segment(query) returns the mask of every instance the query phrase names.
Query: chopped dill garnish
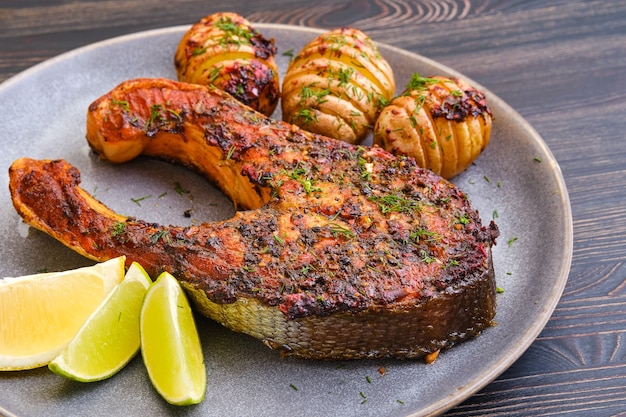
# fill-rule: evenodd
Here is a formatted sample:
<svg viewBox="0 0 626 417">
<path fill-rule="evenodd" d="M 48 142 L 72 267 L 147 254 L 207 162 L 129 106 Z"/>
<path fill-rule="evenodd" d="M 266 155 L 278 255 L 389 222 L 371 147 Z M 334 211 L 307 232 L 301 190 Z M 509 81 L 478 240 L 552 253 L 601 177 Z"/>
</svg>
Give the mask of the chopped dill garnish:
<svg viewBox="0 0 626 417">
<path fill-rule="evenodd" d="M 214 67 L 210 70 L 208 75 L 208 79 L 211 84 L 215 82 L 219 76 L 223 67 L 223 65 L 219 65 L 219 66 Z"/>
<path fill-rule="evenodd" d="M 119 100 L 111 99 L 110 103 L 112 104 L 110 105 L 115 105 L 120 107 L 124 109 L 126 111 L 130 111 L 129 102 L 125 100 Z"/>
<path fill-rule="evenodd" d="M 145 200 L 152 197 L 151 195 L 148 195 L 137 198 L 131 198 L 131 202 L 132 201 L 139 206 L 141 206 L 141 201 Z"/>
<path fill-rule="evenodd" d="M 436 84 L 440 82 L 440 80 L 433 78 L 419 76 L 421 75 L 417 72 L 413 74 L 410 80 L 406 85 L 405 88 L 407 92 L 413 90 L 421 91 L 426 90 L 428 85 Z"/>
<path fill-rule="evenodd" d="M 367 398 L 364 392 L 360 391 L 359 394 L 362 399 L 361 404 L 365 404 L 367 402 Z"/>
<path fill-rule="evenodd" d="M 424 240 L 427 242 L 431 242 L 443 239 L 441 235 L 437 233 L 424 228 L 419 228 L 410 232 L 409 237 L 413 242 L 418 243 L 421 239 L 425 238 Z"/>
<path fill-rule="evenodd" d="M 437 261 L 437 258 L 429 255 L 426 251 L 422 249 L 420 252 L 422 259 L 426 264 L 429 264 L 433 262 Z"/>
<path fill-rule="evenodd" d="M 150 236 L 150 240 L 153 244 L 154 243 L 158 242 L 162 237 L 166 242 L 170 243 L 169 232 L 165 230 L 162 230 L 155 233 Z"/>
<path fill-rule="evenodd" d="M 300 98 L 299 104 L 301 105 L 310 98 L 314 98 L 317 105 L 323 104 L 328 101 L 325 97 L 331 94 L 331 91 L 328 89 L 322 89 L 314 87 L 312 83 L 311 85 L 303 86 L 301 89 L 300 94 L 301 100 Z"/>
<path fill-rule="evenodd" d="M 295 167 L 292 171 L 283 171 L 280 173 L 286 174 L 290 178 L 299 182 L 303 187 L 307 195 L 313 192 L 319 192 L 323 190 L 318 187 L 314 186 L 313 180 L 307 176 L 308 173 L 305 167 L 299 163 Z"/>
<path fill-rule="evenodd" d="M 292 116 L 292 123 L 305 125 L 313 123 L 318 121 L 317 114 L 313 111 L 309 109 L 301 109 Z"/>
<path fill-rule="evenodd" d="M 348 228 L 339 224 L 335 223 L 331 223 L 330 226 L 331 233 L 332 233 L 334 237 L 341 235 L 348 239 L 353 239 L 355 236 L 354 232 L 353 232 Z"/>
<path fill-rule="evenodd" d="M 124 233 L 126 228 L 126 223 L 124 222 L 117 222 L 113 224 L 113 228 L 112 235 L 114 237 L 118 236 Z"/>
<path fill-rule="evenodd" d="M 202 54 L 206 52 L 207 48 L 205 47 L 196 47 L 192 52 L 192 56 L 197 56 Z"/>
<path fill-rule="evenodd" d="M 458 220 L 459 223 L 465 225 L 469 224 L 470 223 L 470 219 L 468 215 L 467 214 L 463 214 Z"/>
<path fill-rule="evenodd" d="M 237 148 L 233 145 L 229 148 L 228 152 L 226 156 L 226 160 L 230 160 L 236 149 Z"/>
<path fill-rule="evenodd" d="M 183 187 L 177 180 L 174 185 L 175 185 L 175 190 L 179 195 L 188 194 L 190 191 L 184 188 Z"/>
<path fill-rule="evenodd" d="M 246 26 L 236 24 L 231 18 L 222 18 L 212 25 L 225 32 L 225 36 L 219 39 L 222 45 L 245 45 L 249 44 L 253 34 Z"/>
<path fill-rule="evenodd" d="M 283 239 L 279 236 L 275 234 L 274 233 L 273 237 L 276 243 L 278 243 L 280 245 L 285 245 L 285 240 Z"/>
<path fill-rule="evenodd" d="M 420 205 L 419 201 L 401 196 L 397 194 L 389 194 L 381 196 L 373 196 L 369 197 L 369 200 L 377 204 L 384 215 L 391 212 L 412 212 L 418 210 Z"/>
<path fill-rule="evenodd" d="M 165 119 L 161 116 L 162 105 L 160 104 L 155 104 L 150 107 L 151 112 L 150 116 L 146 121 L 145 125 L 145 129 L 148 130 L 157 119 L 161 119 L 161 120 Z"/>
</svg>

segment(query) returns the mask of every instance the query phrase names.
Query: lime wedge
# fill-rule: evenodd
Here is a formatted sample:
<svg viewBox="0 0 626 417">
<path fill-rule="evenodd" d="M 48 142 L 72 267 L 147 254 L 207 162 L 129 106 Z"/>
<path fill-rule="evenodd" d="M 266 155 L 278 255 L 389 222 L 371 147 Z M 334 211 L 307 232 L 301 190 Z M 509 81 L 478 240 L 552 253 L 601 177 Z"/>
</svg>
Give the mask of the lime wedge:
<svg viewBox="0 0 626 417">
<path fill-rule="evenodd" d="M 49 369 L 58 374 L 69 379 L 84 382 L 89 382 L 103 380 L 113 375 L 123 368 L 137 353 L 140 347 L 139 319 L 142 303 L 147 290 L 151 283 L 151 279 L 145 271 L 138 263 L 133 262 L 123 280 L 102 304 L 87 320 L 63 352 L 48 365 Z"/>
<path fill-rule="evenodd" d="M 124 268 L 125 258 L 124 256 L 90 266 L 62 272 L 37 274 L 13 278 L 0 279 L 0 370 L 11 370 L 30 369 L 47 365 L 53 359 L 65 348 L 88 318 L 124 277 Z"/>
<path fill-rule="evenodd" d="M 140 319 L 141 348 L 143 360 L 154 388 L 169 404 L 180 405 L 197 404 L 204 399 L 206 388 L 206 372 L 201 345 L 191 308 L 184 292 L 177 280 L 170 274 L 166 272 L 161 274 L 148 290 L 142 307 Z"/>
</svg>

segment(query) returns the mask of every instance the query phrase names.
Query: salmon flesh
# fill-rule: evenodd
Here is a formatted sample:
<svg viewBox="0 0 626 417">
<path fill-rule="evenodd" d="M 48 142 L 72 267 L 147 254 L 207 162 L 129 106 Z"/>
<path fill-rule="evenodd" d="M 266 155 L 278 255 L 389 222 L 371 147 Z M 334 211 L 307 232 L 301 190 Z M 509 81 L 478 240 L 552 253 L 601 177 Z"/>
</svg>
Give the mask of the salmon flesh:
<svg viewBox="0 0 626 417">
<path fill-rule="evenodd" d="M 15 209 L 29 225 L 41 230 L 90 259 L 102 261 L 121 255 L 142 264 L 153 277 L 165 270 L 177 277 L 200 312 L 234 331 L 247 333 L 285 354 L 314 359 L 395 358 L 419 358 L 474 336 L 492 325 L 496 309 L 495 282 L 491 251 L 499 231 L 495 224 L 484 225 L 465 193 L 448 181 L 417 166 L 412 158 L 395 156 L 377 147 L 356 146 L 307 132 L 292 125 L 263 116 L 218 89 L 161 79 L 129 79 L 88 106 L 86 140 L 99 157 L 118 164 L 142 155 L 181 164 L 205 176 L 233 201 L 237 209 L 234 218 L 184 227 L 158 225 L 115 213 L 81 188 L 79 170 L 62 160 L 19 159 L 10 166 L 10 189 Z"/>
</svg>

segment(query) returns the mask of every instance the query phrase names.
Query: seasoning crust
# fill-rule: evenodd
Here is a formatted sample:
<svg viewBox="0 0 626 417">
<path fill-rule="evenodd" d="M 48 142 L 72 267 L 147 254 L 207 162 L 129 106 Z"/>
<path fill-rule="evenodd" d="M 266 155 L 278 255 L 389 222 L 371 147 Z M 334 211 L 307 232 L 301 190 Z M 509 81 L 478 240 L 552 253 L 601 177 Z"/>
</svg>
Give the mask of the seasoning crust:
<svg viewBox="0 0 626 417">
<path fill-rule="evenodd" d="M 313 134 L 289 124 L 268 119 L 219 90 L 162 79 L 138 79 L 126 81 L 90 105 L 87 117 L 87 141 L 99 156 L 117 164 L 144 155 L 182 164 L 206 176 L 230 197 L 239 210 L 232 219 L 186 227 L 158 225 L 116 214 L 81 189 L 79 171 L 64 161 L 17 160 L 10 169 L 10 188 L 15 208 L 25 221 L 86 256 L 99 261 L 126 254 L 128 262 L 137 261 L 153 276 L 166 271 L 180 280 L 201 312 L 234 330 L 248 333 L 286 354 L 319 359 L 378 357 L 415 358 L 456 344 L 492 325 L 495 312 L 495 281 L 490 250 L 499 232 L 493 221 L 485 227 L 465 194 L 450 182 L 418 166 L 412 158 L 393 155 L 377 147 L 365 148 Z"/>
<path fill-rule="evenodd" d="M 267 39 L 252 26 L 251 22 L 236 13 L 224 12 L 209 15 L 199 20 L 183 35 L 176 50 L 174 62 L 177 75 L 179 81 L 213 86 L 229 93 L 243 103 L 268 116 L 272 114 L 278 103 L 280 92 L 279 74 L 275 61 L 276 47 L 273 39 Z"/>
<path fill-rule="evenodd" d="M 395 81 L 393 71 L 372 40 L 363 32 L 354 28 L 342 27 L 320 35 L 304 46 L 289 64 L 282 84 L 281 101 L 283 120 L 297 125 L 306 130 L 359 145 L 371 131 L 381 108 L 389 102 L 395 92 Z"/>
<path fill-rule="evenodd" d="M 492 122 L 492 114 L 484 94 L 461 79 L 441 76 L 423 77 L 415 72 L 402 94 L 392 100 L 381 112 L 374 129 L 373 142 L 392 153 L 413 157 L 421 167 L 427 168 L 446 178 L 451 178 L 467 169 L 489 144 Z"/>
</svg>

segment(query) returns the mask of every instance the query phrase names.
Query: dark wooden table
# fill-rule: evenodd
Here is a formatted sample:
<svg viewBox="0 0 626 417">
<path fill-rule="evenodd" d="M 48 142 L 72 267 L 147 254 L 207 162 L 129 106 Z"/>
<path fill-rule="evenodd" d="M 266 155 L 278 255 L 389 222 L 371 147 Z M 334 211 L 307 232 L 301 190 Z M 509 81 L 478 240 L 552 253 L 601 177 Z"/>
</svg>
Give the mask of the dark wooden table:
<svg viewBox="0 0 626 417">
<path fill-rule="evenodd" d="M 355 0 L 350 2 L 289 0 L 230 0 L 226 5 L 205 0 L 90 0 L 3 0 L 0 4 L 0 82 L 40 62 L 74 48 L 111 37 L 154 28 L 192 23 L 202 16 L 219 11 L 236 11 L 252 21 L 304 25 L 329 29 L 347 24 L 362 29 L 377 41 L 410 50 L 450 66 L 483 85 L 507 102 L 531 123 L 548 144 L 561 166 L 569 191 L 574 220 L 574 250 L 570 276 L 564 294 L 547 326 L 522 357 L 487 387 L 448 413 L 452 415 L 613 415 L 626 411 L 626 195 L 626 1 L 514 0 L 420 0 Z"/>
</svg>

